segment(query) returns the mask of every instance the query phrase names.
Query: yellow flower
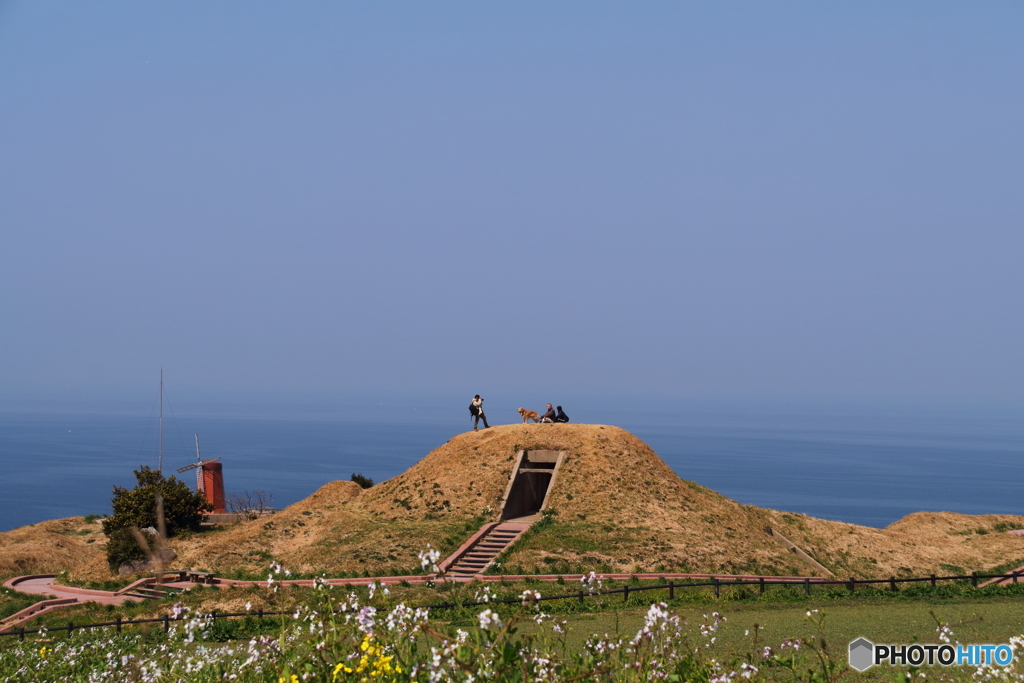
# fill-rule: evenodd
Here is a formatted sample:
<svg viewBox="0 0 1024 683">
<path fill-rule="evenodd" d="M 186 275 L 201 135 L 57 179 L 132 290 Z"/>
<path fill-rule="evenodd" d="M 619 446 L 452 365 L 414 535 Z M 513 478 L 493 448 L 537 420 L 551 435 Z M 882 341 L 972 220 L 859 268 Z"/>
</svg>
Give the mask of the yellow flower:
<svg viewBox="0 0 1024 683">
<path fill-rule="evenodd" d="M 348 673 L 350 674 L 354 672 L 354 670 L 343 663 L 338 663 L 333 670 L 332 680 L 337 680 L 338 675 L 342 672 Z"/>
<path fill-rule="evenodd" d="M 359 648 L 361 655 L 353 667 L 343 662 L 336 664 L 332 672 L 332 681 L 337 681 L 342 672 L 349 674 L 364 674 L 359 680 L 369 683 L 385 679 L 393 682 L 395 673 L 402 674 L 402 669 L 396 665 L 392 665 L 395 656 L 385 656 L 386 649 L 384 645 L 374 643 L 373 636 L 366 636 L 360 643 Z"/>
</svg>

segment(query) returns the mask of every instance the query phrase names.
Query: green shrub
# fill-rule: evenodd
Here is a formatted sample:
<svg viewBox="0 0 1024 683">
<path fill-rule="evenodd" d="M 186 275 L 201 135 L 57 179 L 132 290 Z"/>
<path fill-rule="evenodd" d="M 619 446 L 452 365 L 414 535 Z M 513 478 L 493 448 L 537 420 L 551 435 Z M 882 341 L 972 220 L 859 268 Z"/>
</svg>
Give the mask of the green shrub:
<svg viewBox="0 0 1024 683">
<path fill-rule="evenodd" d="M 159 527 L 156 510 L 156 498 L 159 493 L 163 499 L 164 518 L 167 536 L 172 537 L 183 530 L 200 530 L 203 512 L 213 508 L 200 493 L 193 491 L 188 485 L 172 476 L 166 479 L 161 472 L 143 466 L 134 472 L 138 484 L 131 490 L 114 486 L 112 502 L 113 513 L 103 524 L 104 533 L 109 537 L 116 529 Z"/>
<path fill-rule="evenodd" d="M 138 484 L 131 490 L 115 486 L 111 502 L 114 513 L 103 522 L 103 531 L 108 536 L 107 555 L 108 564 L 114 573 L 122 564 L 143 559 L 146 555 L 131 532 L 131 528 L 144 529 L 148 528 L 159 529 L 160 525 L 157 516 L 157 496 L 162 497 L 164 525 L 169 538 L 183 531 L 199 530 L 202 520 L 202 512 L 211 510 L 212 506 L 200 493 L 193 491 L 183 482 L 173 477 L 165 478 L 162 473 L 144 466 L 134 472 Z"/>
<path fill-rule="evenodd" d="M 365 476 L 361 474 L 353 473 L 351 476 L 351 481 L 357 483 L 361 488 L 366 489 L 372 487 L 374 484 L 374 480 Z"/>
<path fill-rule="evenodd" d="M 148 555 L 141 546 L 130 528 L 120 528 L 110 533 L 106 549 L 108 565 L 112 573 L 117 573 L 119 568 L 123 565 L 145 560 Z M 142 531 L 142 535 L 151 551 L 155 549 L 157 539 L 155 535 Z"/>
</svg>

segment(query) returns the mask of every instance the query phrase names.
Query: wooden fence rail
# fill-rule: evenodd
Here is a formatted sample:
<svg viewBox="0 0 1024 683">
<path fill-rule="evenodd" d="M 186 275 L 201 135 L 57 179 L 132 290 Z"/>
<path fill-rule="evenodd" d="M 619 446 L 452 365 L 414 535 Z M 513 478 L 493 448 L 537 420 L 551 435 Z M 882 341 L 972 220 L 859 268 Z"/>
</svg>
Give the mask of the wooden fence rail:
<svg viewBox="0 0 1024 683">
<path fill-rule="evenodd" d="M 972 586 L 977 587 L 980 579 L 1010 579 L 1014 584 L 1018 583 L 1019 572 L 1014 571 L 1007 574 L 980 574 L 976 572 L 969 575 L 914 577 L 878 579 L 834 579 L 773 580 L 767 577 L 726 581 L 716 578 L 705 581 L 669 582 L 665 584 L 632 586 L 598 591 L 580 591 L 570 594 L 542 596 L 538 599 L 530 598 L 493 599 L 482 601 L 428 605 L 422 607 L 433 610 L 453 609 L 498 604 L 529 604 L 534 602 L 575 599 L 583 602 L 588 598 L 622 594 L 624 602 L 628 602 L 631 593 L 666 590 L 669 598 L 674 600 L 676 589 L 711 587 L 718 598 L 722 587 L 757 586 L 760 595 L 764 593 L 766 586 L 777 585 L 802 586 L 806 595 L 811 595 L 813 586 L 846 586 L 852 593 L 858 585 L 888 584 L 890 590 L 897 591 L 900 583 L 929 582 L 933 588 L 938 581 L 970 581 Z M 165 632 L 169 631 L 171 622 L 187 620 L 190 616 L 165 614 L 159 617 L 144 619 L 123 619 L 119 617 L 114 621 L 75 625 L 73 621 L 64 626 L 50 628 L 28 629 L 21 628 L 1 633 L 0 636 L 16 636 L 23 641 L 26 635 L 66 631 L 69 638 L 75 630 L 110 627 L 115 627 L 119 634 L 126 625 L 161 623 Z M 267 617 L 291 615 L 293 611 L 265 611 L 261 609 L 247 612 L 227 613 L 213 612 L 202 617 L 216 619 L 226 618 L 255 617 L 261 620 Z"/>
</svg>

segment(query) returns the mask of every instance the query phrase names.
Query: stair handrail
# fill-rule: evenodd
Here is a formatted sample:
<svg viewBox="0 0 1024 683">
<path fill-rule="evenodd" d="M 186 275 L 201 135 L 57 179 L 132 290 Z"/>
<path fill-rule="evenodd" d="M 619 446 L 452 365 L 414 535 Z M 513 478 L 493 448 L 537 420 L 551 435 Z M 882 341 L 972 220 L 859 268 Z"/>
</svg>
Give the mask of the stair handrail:
<svg viewBox="0 0 1024 683">
<path fill-rule="evenodd" d="M 73 604 L 80 602 L 77 598 L 54 598 L 39 601 L 1 620 L 0 621 L 0 633 L 4 633 L 11 629 L 20 622 L 26 621 L 51 607 Z"/>
<path fill-rule="evenodd" d="M 156 577 L 143 577 L 115 592 L 114 595 L 124 595 L 141 586 L 156 583 Z"/>
<path fill-rule="evenodd" d="M 18 584 L 35 579 L 57 578 L 58 574 L 31 574 L 29 575 L 25 575 L 8 578 L 3 583 L 3 587 L 20 590 L 14 587 L 18 585 Z"/>
</svg>

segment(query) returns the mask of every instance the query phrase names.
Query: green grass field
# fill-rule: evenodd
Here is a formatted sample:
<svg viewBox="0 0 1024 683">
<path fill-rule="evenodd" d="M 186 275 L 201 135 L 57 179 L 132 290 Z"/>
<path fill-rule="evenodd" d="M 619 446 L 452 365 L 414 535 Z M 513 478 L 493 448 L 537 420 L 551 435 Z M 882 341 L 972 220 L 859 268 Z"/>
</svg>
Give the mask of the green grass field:
<svg viewBox="0 0 1024 683">
<path fill-rule="evenodd" d="M 813 656 L 802 655 L 795 671 L 762 656 L 765 645 L 777 652 L 781 641 L 814 637 L 821 643 L 819 628 L 807 616 L 808 610 L 824 616 L 825 641 L 840 677 L 853 683 L 902 680 L 906 671 L 880 666 L 859 674 L 846 665 L 847 644 L 861 635 L 876 643 L 937 642 L 936 619 L 949 624 L 957 641 L 967 644 L 1002 643 L 1024 632 L 1024 596 L 1018 588 L 974 590 L 968 585 L 900 592 L 865 591 L 857 596 L 823 589 L 820 594 L 807 596 L 797 589 L 771 589 L 763 597 L 730 589 L 716 599 L 709 591 L 679 591 L 668 607 L 685 621 L 687 637 L 679 653 L 696 646 L 731 670 L 739 670 L 740 662 L 749 662 L 761 669 L 753 680 L 768 682 L 795 681 L 826 683 L 808 672 L 818 670 Z M 664 590 L 632 593 L 627 604 L 620 594 L 591 599 L 542 602 L 538 605 L 493 605 L 505 622 L 516 619 L 521 634 L 546 635 L 559 652 L 554 654 L 566 661 L 594 634 L 630 640 L 642 626 L 649 604 L 667 599 Z M 264 586 L 241 589 L 198 589 L 167 600 L 115 608 L 87 604 L 41 618 L 31 626 L 60 626 L 121 618 L 141 618 L 167 613 L 179 599 L 196 610 L 266 599 L 260 606 L 288 611 L 298 604 L 316 602 L 318 595 L 309 589 L 287 589 L 271 595 Z M 291 615 L 258 620 L 253 613 L 246 619 L 218 620 L 206 637 L 213 642 L 244 642 L 261 633 L 276 638 L 283 628 L 293 628 Z M 401 601 L 413 605 L 474 599 L 481 585 L 449 585 L 435 588 L 393 586 L 391 597 L 377 605 L 386 611 Z M 474 631 L 482 606 L 436 610 L 432 617 L 439 627 L 453 633 L 455 627 Z M 71 642 L 62 631 L 49 632 L 29 652 L 74 645 L 80 639 L 111 637 L 109 628 L 105 637 L 101 632 L 79 632 Z M 572 592 L 574 586 L 530 583 L 491 587 L 502 597 L 521 594 L 524 589 L 540 590 L 547 595 Z M 955 669 L 925 669 L 926 677 L 968 682 L 972 672 L 966 667 Z M 714 611 L 725 617 L 713 643 L 699 632 L 701 623 Z M 539 608 L 567 626 L 564 639 L 553 634 L 551 619 L 538 627 L 531 618 Z M 129 626 L 128 633 L 148 633 L 154 646 L 164 640 L 161 625 Z M 20 657 L 17 637 L 0 637 L 0 656 Z M 0 595 L 0 606 L 13 607 L 18 598 L 16 594 Z M 334 601 L 346 599 L 349 589 L 335 589 L 331 595 Z M 193 646 L 184 643 L 176 646 L 187 656 Z M 368 598 L 366 589 L 355 589 L 362 601 Z"/>
<path fill-rule="evenodd" d="M 849 642 L 863 636 L 876 643 L 938 643 L 936 619 L 948 623 L 956 640 L 965 644 L 1006 643 L 1010 637 L 1024 634 L 1024 605 L 1019 597 L 955 601 L 832 601 L 802 605 L 720 605 L 713 608 L 677 605 L 673 608 L 695 630 L 704 615 L 716 610 L 726 618 L 709 650 L 713 656 L 726 660 L 745 659 L 760 667 L 762 676 L 770 680 L 790 680 L 793 675 L 789 670 L 767 667 L 760 657 L 765 645 L 777 651 L 781 641 L 819 635 L 817 627 L 807 617 L 807 611 L 817 609 L 824 613 L 825 641 L 844 679 L 852 682 L 891 681 L 904 678 L 904 670 L 880 665 L 860 674 L 847 666 L 847 647 Z M 567 651 L 578 650 L 584 641 L 593 634 L 619 635 L 628 639 L 642 627 L 646 610 L 631 608 L 598 613 L 567 615 Z M 969 672 L 969 668 L 956 671 L 926 667 L 926 677 L 960 680 Z M 523 629 L 536 632 L 537 628 L 528 622 Z M 707 642 L 694 635 L 693 642 Z"/>
<path fill-rule="evenodd" d="M 784 639 L 815 635 L 817 630 L 806 617 L 808 609 L 819 609 L 826 614 L 826 632 L 831 641 L 845 651 L 846 644 L 861 636 L 877 643 L 937 642 L 935 617 L 949 624 L 959 640 L 965 643 L 1000 643 L 1024 632 L 1024 604 L 1019 599 L 1006 598 L 934 604 L 927 602 L 832 602 L 795 606 L 727 605 L 699 609 L 679 604 L 673 608 L 692 625 L 700 623 L 702 615 L 715 610 L 728 619 L 718 633 L 715 650 L 723 653 L 748 651 L 753 643 L 751 637 L 743 634 L 759 625 L 759 643 L 776 647 Z M 631 635 L 642 625 L 645 610 L 632 608 L 626 610 L 566 616 L 570 627 L 570 642 L 580 642 L 593 633 Z"/>
<path fill-rule="evenodd" d="M 847 643 L 862 636 L 876 643 L 937 642 L 936 619 L 949 624 L 957 640 L 965 644 L 1006 642 L 1010 637 L 1024 634 L 1024 586 L 975 590 L 965 583 L 932 589 L 926 585 L 899 592 L 861 590 L 853 597 L 841 590 L 826 590 L 807 597 L 800 588 L 774 587 L 761 596 L 736 589 L 723 590 L 719 600 L 708 590 L 678 590 L 668 606 L 686 621 L 694 643 L 708 642 L 696 633 L 704 616 L 716 611 L 726 618 L 708 652 L 724 660 L 747 659 L 759 664 L 764 645 L 776 649 L 782 641 L 819 635 L 817 627 L 805 616 L 810 609 L 824 613 L 826 641 L 835 659 L 842 663 L 846 675 L 857 681 L 889 680 L 895 671 L 880 667 L 860 675 L 845 667 Z M 624 603 L 621 594 L 591 599 L 542 602 L 539 608 L 567 624 L 566 650 L 578 650 L 586 639 L 595 633 L 631 638 L 642 625 L 649 604 L 667 599 L 666 590 L 631 593 L 629 603 Z M 65 626 L 70 620 L 78 624 L 112 620 L 118 615 L 130 620 L 167 613 L 179 600 L 197 609 L 210 609 L 210 601 L 260 602 L 269 595 L 264 587 L 225 590 L 199 589 L 165 600 L 116 608 L 86 604 L 37 619 L 29 628 Z M 475 601 L 481 585 L 448 585 L 435 588 L 393 586 L 389 603 L 427 604 L 441 602 Z M 226 621 L 216 629 L 215 640 L 244 639 L 258 632 L 267 633 L 279 628 L 277 619 L 257 623 L 250 619 L 247 625 L 240 620 Z M 540 590 L 545 596 L 575 592 L 579 586 L 532 582 L 506 585 L 495 584 L 490 588 L 502 597 L 517 596 L 525 589 Z M 453 626 L 473 627 L 481 607 L 470 606 L 460 609 L 435 611 L 435 619 Z M 495 607 L 506 619 L 519 615 L 523 633 L 536 633 L 551 626 L 537 627 L 529 618 L 536 608 L 517 605 Z M 309 589 L 289 589 L 273 596 L 273 603 L 260 606 L 285 610 L 310 597 Z M 0 611 L 9 613 L 34 601 L 11 591 L 0 594 Z M 783 680 L 789 671 L 764 671 L 769 680 Z M 0 638 L 0 648 L 15 645 L 17 637 Z M 339 599 L 351 589 L 337 589 Z M 355 589 L 365 599 L 366 589 Z M 159 625 L 133 628 L 160 629 Z M 50 638 L 64 638 L 57 631 Z"/>
</svg>

